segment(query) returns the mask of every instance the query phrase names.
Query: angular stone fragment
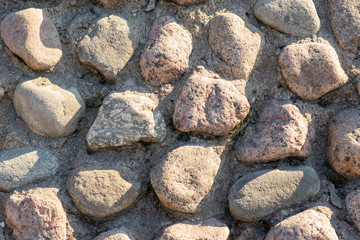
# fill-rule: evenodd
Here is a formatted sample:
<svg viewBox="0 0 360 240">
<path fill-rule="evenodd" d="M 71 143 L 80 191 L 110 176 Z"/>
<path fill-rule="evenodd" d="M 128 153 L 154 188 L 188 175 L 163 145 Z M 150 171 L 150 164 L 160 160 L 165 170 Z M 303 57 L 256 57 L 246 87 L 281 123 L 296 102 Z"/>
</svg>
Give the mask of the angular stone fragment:
<svg viewBox="0 0 360 240">
<path fill-rule="evenodd" d="M 346 196 L 346 207 L 349 215 L 352 219 L 356 227 L 360 230 L 360 192 L 356 191 L 353 191 Z"/>
<path fill-rule="evenodd" d="M 97 118 L 91 127 L 86 137 L 87 142 L 90 148 L 94 150 L 101 148 L 114 147 L 129 145 L 139 141 L 150 142 L 160 142 L 166 136 L 166 126 L 161 113 L 155 110 L 156 106 L 154 102 L 149 98 L 133 92 L 113 92 L 105 98 L 102 105 L 99 110 Z"/>
<path fill-rule="evenodd" d="M 116 229 L 112 230 L 102 233 L 95 238 L 94 240 L 134 240 L 134 238 L 133 238 L 129 235 L 127 230 L 123 228 L 119 228 L 121 229 Z"/>
<path fill-rule="evenodd" d="M 116 15 L 112 15 L 101 18 L 91 25 L 87 33 L 78 44 L 77 54 L 81 62 L 95 68 L 99 71 L 110 81 L 114 81 L 116 76 L 123 68 L 132 56 L 138 44 L 138 37 L 134 36 L 134 31 L 130 32 L 128 24 L 126 20 Z"/>
<path fill-rule="evenodd" d="M 36 70 L 44 70 L 53 67 L 60 59 L 62 55 L 62 48 L 59 36 L 56 27 L 48 16 L 46 10 L 33 8 L 29 8 L 24 10 L 9 14 L 2 20 L 0 28 L 1 32 L 1 37 L 9 49 L 15 54 L 22 58 L 28 66 Z"/>
<path fill-rule="evenodd" d="M 193 73 L 185 83 L 177 100 L 176 100 L 173 118 L 174 124 L 178 129 L 184 132 L 196 131 L 197 132 L 204 132 L 219 136 L 229 133 L 234 127 L 242 122 L 249 112 L 250 106 L 248 101 L 244 95 L 240 93 L 232 83 L 222 79 L 217 75 L 202 68 L 200 71 Z"/>
<path fill-rule="evenodd" d="M 357 0 L 329 0 L 328 2 L 330 17 L 330 21 L 331 25 L 334 35 L 340 46 L 346 49 L 356 51 L 360 46 L 360 2 Z"/>
<path fill-rule="evenodd" d="M 331 165 L 335 171 L 349 179 L 356 178 L 360 178 L 360 110 L 351 108 L 343 110 L 334 116 L 330 123 L 328 135 L 328 140 L 327 157 Z"/>
<path fill-rule="evenodd" d="M 317 14 L 315 6 L 312 0 L 298 0 L 294 1 L 284 0 L 257 0 L 254 6 L 254 13 L 256 17 L 265 24 L 279 31 L 293 36 L 300 37 L 305 37 L 314 34 L 319 30 L 320 26 L 320 20 Z"/>
<path fill-rule="evenodd" d="M 316 172 L 311 167 L 303 166 L 298 167 L 294 167 L 282 170 L 264 170 L 253 172 L 242 177 L 232 186 L 229 196 L 229 205 L 231 214 L 235 219 L 250 222 L 259 220 L 277 211 L 304 201 L 317 194 L 320 189 L 320 179 Z"/>
<path fill-rule="evenodd" d="M 126 0 L 96 0 L 100 3 L 106 8 L 115 8 L 127 2 Z"/>
<path fill-rule="evenodd" d="M 204 0 L 171 0 L 174 2 L 180 5 L 188 5 L 200 3 L 206 1 Z"/>
<path fill-rule="evenodd" d="M 221 161 L 219 157 L 212 148 L 208 148 L 200 146 L 182 146 L 171 151 L 159 164 L 152 168 L 150 176 L 152 185 L 156 193 L 163 205 L 170 209 L 180 212 L 187 213 L 195 213 L 199 210 L 199 206 L 201 202 L 209 192 L 213 185 L 215 177 L 220 167 Z"/>
<path fill-rule="evenodd" d="M 26 148 L 9 150 L 0 152 L 0 190 L 4 191 L 8 191 L 25 185 L 36 181 L 44 179 L 51 176 L 56 173 L 58 167 L 58 163 L 56 157 L 54 157 L 49 149 L 43 148 L 28 147 Z"/>
<path fill-rule="evenodd" d="M 181 76 L 189 67 L 189 58 L 192 51 L 192 38 L 190 33 L 183 27 L 177 23 L 174 18 L 168 16 L 157 18 L 150 31 L 148 40 L 145 49 L 141 55 L 140 66 L 145 81 L 152 85 L 157 86 L 166 83 L 171 83 L 177 81 Z"/>
<path fill-rule="evenodd" d="M 336 51 L 329 45 L 321 43 L 306 43 L 304 44 L 295 44 L 287 46 L 281 53 L 279 59 L 279 64 L 286 83 L 290 90 L 303 99 L 312 100 L 316 99 L 333 90 L 345 84 L 348 80 L 348 78 L 341 66 Z"/>
<path fill-rule="evenodd" d="M 238 143 L 236 149 L 237 156 L 240 161 L 249 162 L 266 162 L 283 158 L 295 156 L 301 156 L 305 157 L 310 154 L 311 140 L 308 134 L 308 128 L 309 122 L 301 113 L 299 109 L 294 105 L 273 100 L 270 100 L 264 104 L 264 106 L 260 113 L 255 127 L 249 126 L 247 130 Z"/>
<path fill-rule="evenodd" d="M 57 197 L 58 189 L 52 188 L 36 188 L 28 191 L 16 192 L 11 195 L 6 205 L 6 225 L 13 231 L 12 234 L 15 239 L 30 240 L 39 239 L 66 240 L 66 215 L 61 202 Z"/>
<path fill-rule="evenodd" d="M 68 90 L 51 83 L 47 78 L 39 78 L 24 82 L 18 85 L 15 90 L 13 98 L 13 102 L 17 115 L 23 119 L 31 130 L 37 134 L 47 137 L 58 137 L 70 135 L 72 133 L 76 130 L 78 122 L 85 111 L 85 104 L 76 88 L 71 88 Z"/>
<path fill-rule="evenodd" d="M 313 209 L 309 209 L 288 218 L 275 225 L 269 232 L 264 240 L 285 240 L 294 239 L 311 240 L 315 239 L 322 240 L 337 240 L 339 239 L 331 223 L 329 218 L 324 214 Z"/>
<path fill-rule="evenodd" d="M 209 34 L 209 43 L 213 51 L 220 56 L 221 59 L 230 66 L 234 77 L 246 79 L 253 69 L 259 54 L 264 44 L 264 38 L 259 29 L 250 24 L 245 22 L 237 15 L 230 13 L 223 13 L 216 16 L 210 21 Z"/>
<path fill-rule="evenodd" d="M 230 234 L 230 231 L 227 225 L 217 220 L 217 219 L 212 218 L 207 220 L 194 222 L 186 221 L 172 225 L 164 229 L 163 234 L 156 240 L 184 240 L 188 239 L 215 240 L 227 240 Z"/>
<path fill-rule="evenodd" d="M 83 214 L 98 218 L 110 216 L 127 208 L 134 202 L 141 192 L 141 180 L 131 169 L 124 167 L 117 169 L 99 169 L 95 167 L 85 167 L 74 170 L 69 176 L 67 180 L 67 189 L 72 199 L 77 207 Z"/>
</svg>

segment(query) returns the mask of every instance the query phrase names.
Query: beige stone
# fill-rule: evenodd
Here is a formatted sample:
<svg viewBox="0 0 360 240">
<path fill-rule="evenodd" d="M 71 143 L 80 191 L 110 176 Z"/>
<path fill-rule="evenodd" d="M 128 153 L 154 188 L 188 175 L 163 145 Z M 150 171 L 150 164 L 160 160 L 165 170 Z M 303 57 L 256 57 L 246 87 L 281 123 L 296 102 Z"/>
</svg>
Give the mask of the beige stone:
<svg viewBox="0 0 360 240">
<path fill-rule="evenodd" d="M 116 229 L 112 230 L 102 233 L 95 238 L 94 240 L 134 240 L 134 238 L 133 238 L 128 234 L 128 230 L 124 228 L 119 228 L 121 229 Z"/>
<path fill-rule="evenodd" d="M 346 196 L 346 205 L 347 211 L 349 215 L 352 219 L 356 227 L 360 230 L 360 192 L 357 191 L 353 191 Z"/>
</svg>

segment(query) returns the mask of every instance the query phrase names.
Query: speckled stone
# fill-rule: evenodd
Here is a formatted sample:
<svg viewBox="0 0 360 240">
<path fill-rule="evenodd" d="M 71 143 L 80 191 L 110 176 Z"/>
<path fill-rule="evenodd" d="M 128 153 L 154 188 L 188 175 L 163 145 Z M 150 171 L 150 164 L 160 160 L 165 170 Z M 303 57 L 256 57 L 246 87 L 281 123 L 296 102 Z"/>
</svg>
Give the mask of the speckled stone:
<svg viewBox="0 0 360 240">
<path fill-rule="evenodd" d="M 121 229 L 115 229 L 102 233 L 95 238 L 94 240 L 134 240 L 134 238 L 133 238 L 129 235 L 128 230 L 124 228 L 119 228 Z"/>
<path fill-rule="evenodd" d="M 354 192 L 350 192 L 346 197 L 346 205 L 347 211 L 349 215 L 352 219 L 356 227 L 360 230 L 360 192 L 356 191 L 352 191 Z"/>
</svg>

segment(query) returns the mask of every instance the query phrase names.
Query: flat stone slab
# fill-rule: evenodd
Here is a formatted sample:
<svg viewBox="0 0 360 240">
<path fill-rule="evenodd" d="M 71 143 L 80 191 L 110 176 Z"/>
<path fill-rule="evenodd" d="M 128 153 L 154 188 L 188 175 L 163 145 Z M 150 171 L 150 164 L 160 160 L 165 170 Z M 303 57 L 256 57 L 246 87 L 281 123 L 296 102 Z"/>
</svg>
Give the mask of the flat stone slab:
<svg viewBox="0 0 360 240">
<path fill-rule="evenodd" d="M 26 148 L 16 149 L 0 152 L 0 190 L 5 191 L 9 191 L 16 188 L 47 178 L 55 174 L 58 167 L 58 163 L 56 157 L 52 155 L 51 151 L 46 148 L 42 148 L 28 147 Z"/>
<path fill-rule="evenodd" d="M 317 14 L 315 6 L 312 0 L 298 0 L 294 1 L 284 0 L 257 0 L 254 6 L 254 14 L 260 21 L 269 26 L 279 31 L 293 36 L 300 37 L 305 37 L 314 34 L 319 30 L 320 26 L 320 20 Z"/>
<path fill-rule="evenodd" d="M 234 183 L 230 191 L 229 196 L 229 204 L 231 215 L 237 220 L 252 222 L 260 220 L 269 215 L 277 211 L 305 201 L 319 192 L 320 188 L 320 180 L 315 170 L 310 167 L 304 166 L 294 167 L 282 170 L 277 169 L 263 170 L 250 173 L 245 175 Z"/>
</svg>

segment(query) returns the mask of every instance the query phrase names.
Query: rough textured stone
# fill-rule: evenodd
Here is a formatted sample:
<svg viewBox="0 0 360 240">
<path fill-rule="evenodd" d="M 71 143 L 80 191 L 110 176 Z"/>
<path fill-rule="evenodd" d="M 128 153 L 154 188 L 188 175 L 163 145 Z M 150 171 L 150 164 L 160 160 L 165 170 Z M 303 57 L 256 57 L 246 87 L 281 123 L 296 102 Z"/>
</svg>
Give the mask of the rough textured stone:
<svg viewBox="0 0 360 240">
<path fill-rule="evenodd" d="M 190 33 L 183 27 L 176 23 L 175 19 L 168 16 L 157 18 L 150 31 L 148 40 L 145 49 L 141 55 L 140 66 L 142 75 L 147 83 L 156 86 L 166 83 L 171 83 L 177 81 L 181 76 L 189 67 L 189 58 L 192 51 L 192 38 Z"/>
<path fill-rule="evenodd" d="M 13 231 L 12 234 L 15 239 L 30 240 L 39 239 L 66 240 L 66 215 L 61 202 L 57 197 L 58 189 L 52 188 L 35 188 L 37 189 L 32 189 L 26 192 L 16 192 L 11 195 L 6 205 L 6 225 Z"/>
<path fill-rule="evenodd" d="M 174 2 L 180 5 L 188 5 L 200 3 L 206 1 L 204 0 L 171 0 Z"/>
<path fill-rule="evenodd" d="M 312 168 L 305 166 L 298 167 L 294 167 L 282 170 L 277 169 L 273 170 L 264 170 L 253 172 L 242 177 L 232 186 L 229 196 L 229 205 L 231 214 L 235 219 L 250 222 L 259 220 L 279 210 L 307 200 L 311 197 L 317 194 L 320 189 L 320 180 L 318 175 Z"/>
<path fill-rule="evenodd" d="M 360 151 L 360 109 L 345 109 L 334 116 L 330 123 L 329 131 L 328 136 L 328 143 L 327 156 L 330 163 L 334 170 L 347 178 L 356 178 L 360 177 L 360 165 L 359 161 Z"/>
<path fill-rule="evenodd" d="M 48 16 L 46 10 L 40 9 L 30 8 L 24 10 L 9 14 L 2 21 L 0 26 L 2 39 L 10 50 L 24 60 L 25 63 L 30 67 L 37 70 L 42 70 L 50 68 L 57 64 L 62 56 L 62 47 L 56 27 Z"/>
<path fill-rule="evenodd" d="M 101 169 L 94 167 L 87 167 L 85 168 L 80 168 L 73 171 L 69 176 L 67 182 L 67 189 L 72 199 L 77 207 L 83 214 L 98 218 L 110 216 L 127 208 L 134 202 L 141 192 L 141 181 L 137 175 L 127 167 L 122 167 L 118 169 Z"/>
<path fill-rule="evenodd" d="M 360 2 L 357 0 L 329 0 L 328 2 L 330 17 L 330 21 L 331 25 L 334 35 L 340 46 L 344 48 L 349 49 L 355 51 L 360 47 Z"/>
<path fill-rule="evenodd" d="M 87 33 L 79 43 L 78 45 L 77 52 L 80 61 L 98 70 L 110 81 L 114 81 L 118 73 L 122 70 L 133 54 L 138 44 L 137 37 L 133 36 L 134 31 L 130 32 L 128 24 L 126 20 L 116 15 L 112 15 L 101 18 L 91 25 Z"/>
<path fill-rule="evenodd" d="M 216 219 L 212 218 L 207 220 L 194 222 L 186 221 L 172 225 L 164 229 L 163 233 L 157 240 L 188 240 L 192 239 L 211 240 L 227 240 L 230 234 L 229 228 L 223 223 Z"/>
<path fill-rule="evenodd" d="M 237 15 L 230 13 L 223 13 L 216 16 L 210 21 L 209 34 L 209 43 L 213 51 L 220 56 L 223 61 L 229 65 L 234 76 L 238 78 L 247 78 L 253 69 L 259 54 L 264 44 L 264 38 L 262 33 L 257 28 L 250 24 L 245 22 Z"/>
<path fill-rule="evenodd" d="M 293 36 L 302 37 L 310 36 L 318 31 L 320 27 L 320 20 L 317 14 L 315 6 L 312 0 L 298 0 L 294 1 L 284 0 L 257 0 L 254 6 L 254 13 L 256 17 L 265 24 L 279 31 Z"/>
<path fill-rule="evenodd" d="M 360 230 L 360 192 L 356 191 L 353 191 L 346 196 L 346 206 L 348 213 L 352 219 L 356 227 Z"/>
<path fill-rule="evenodd" d="M 215 135 L 223 135 L 229 133 L 234 127 L 242 122 L 249 112 L 250 106 L 248 101 L 245 96 L 240 93 L 232 83 L 222 79 L 217 75 L 200 68 L 200 71 L 193 73 L 185 83 L 177 100 L 176 100 L 173 118 L 174 125 L 180 130 L 184 132 L 196 131 L 199 132 L 206 132 Z"/>
<path fill-rule="evenodd" d="M 212 187 L 216 176 L 220 167 L 221 161 L 218 155 L 214 152 L 212 148 L 208 148 L 200 146 L 182 146 L 171 151 L 159 164 L 152 168 L 150 176 L 152 185 L 156 193 L 163 205 L 175 211 L 187 213 L 194 213 L 198 211 L 200 204 Z"/>
<path fill-rule="evenodd" d="M 0 101 L 5 95 L 5 89 L 0 86 Z"/>
<path fill-rule="evenodd" d="M 124 0 L 96 0 L 100 3 L 106 8 L 115 8 L 121 5 L 122 5 L 128 1 Z"/>
<path fill-rule="evenodd" d="M 15 90 L 13 98 L 13 102 L 17 115 L 23 119 L 31 130 L 37 134 L 47 137 L 58 137 L 70 135 L 72 133 L 76 130 L 78 122 L 85 111 L 85 104 L 77 90 L 74 87 L 67 90 L 53 84 L 46 78 L 41 77 L 36 79 L 24 82 L 18 85 Z"/>
<path fill-rule="evenodd" d="M 102 105 L 99 110 L 97 118 L 91 127 L 86 137 L 87 142 L 90 148 L 94 150 L 101 148 L 112 147 L 117 147 L 132 144 L 139 141 L 150 142 L 159 142 L 166 136 L 166 128 L 164 120 L 160 112 L 155 111 L 156 105 L 151 99 L 133 92 L 125 92 L 121 93 L 117 92 L 113 92 L 105 98 Z"/>
<path fill-rule="evenodd" d="M 313 209 L 310 209 L 303 212 L 299 213 L 284 220 L 277 224 L 270 230 L 265 239 L 266 240 L 288 240 L 290 239 L 295 240 L 299 239 L 304 240 L 337 240 L 339 239 L 328 217 L 324 214 Z"/>
<path fill-rule="evenodd" d="M 308 120 L 303 116 L 298 108 L 294 105 L 273 100 L 270 100 L 265 103 L 260 113 L 255 127 L 249 126 L 244 135 L 237 145 L 236 151 L 238 159 L 245 162 L 265 162 L 293 156 L 301 156 L 305 157 L 310 154 L 311 142 L 311 137 L 308 136 Z"/>
<path fill-rule="evenodd" d="M 134 240 L 134 238 L 133 238 L 129 235 L 127 230 L 123 228 L 119 228 L 121 229 L 116 229 L 112 230 L 102 233 L 93 240 Z"/>
<path fill-rule="evenodd" d="M 312 100 L 316 99 L 333 90 L 345 84 L 348 80 L 348 78 L 341 66 L 336 51 L 329 45 L 321 43 L 306 43 L 304 44 L 294 44 L 286 47 L 281 53 L 279 59 L 279 64 L 286 83 L 290 90 L 303 99 Z"/>
<path fill-rule="evenodd" d="M 0 189 L 3 191 L 8 191 L 25 185 L 51 176 L 56 173 L 58 166 L 57 158 L 53 156 L 50 150 L 45 148 L 40 148 L 28 147 L 26 148 L 9 150 L 0 152 Z"/>
</svg>

